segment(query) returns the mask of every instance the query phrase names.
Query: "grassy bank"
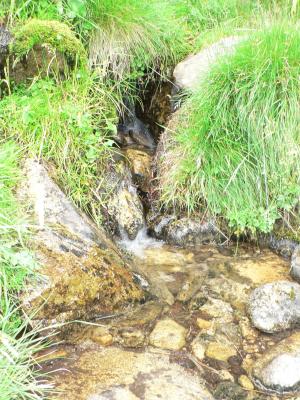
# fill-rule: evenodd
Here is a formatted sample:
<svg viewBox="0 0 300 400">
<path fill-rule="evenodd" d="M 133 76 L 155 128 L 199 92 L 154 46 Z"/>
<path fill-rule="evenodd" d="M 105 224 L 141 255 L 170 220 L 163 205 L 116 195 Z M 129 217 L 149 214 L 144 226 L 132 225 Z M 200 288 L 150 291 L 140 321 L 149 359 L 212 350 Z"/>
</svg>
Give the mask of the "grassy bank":
<svg viewBox="0 0 300 400">
<path fill-rule="evenodd" d="M 300 176 L 299 117 L 298 112 L 300 101 L 299 78 L 300 35 L 293 25 L 280 24 L 256 34 L 237 48 L 236 54 L 213 68 L 206 83 L 199 88 L 186 104 L 180 114 L 175 136 L 163 161 L 161 181 L 164 202 L 173 206 L 177 209 L 183 208 L 192 211 L 208 209 L 212 214 L 224 216 L 233 228 L 242 231 L 246 229 L 268 232 L 283 211 L 289 211 L 297 202 L 300 192 Z"/>
<path fill-rule="evenodd" d="M 18 167 L 20 152 L 15 143 L 10 142 L 0 144 L 0 237 L 0 303 L 1 307 L 0 318 L 0 400 L 17 399 L 32 400 L 43 399 L 51 387 L 39 376 L 38 372 L 34 372 L 33 366 L 35 365 L 34 356 L 36 352 L 45 346 L 37 336 L 37 329 L 28 331 L 28 326 L 27 318 L 23 318 L 18 302 L 18 293 L 24 288 L 25 280 L 36 273 L 36 265 L 33 257 L 24 245 L 22 239 L 25 233 L 25 226 L 20 209 L 20 205 L 16 202 L 13 191 L 20 177 L 20 171 Z"/>
</svg>

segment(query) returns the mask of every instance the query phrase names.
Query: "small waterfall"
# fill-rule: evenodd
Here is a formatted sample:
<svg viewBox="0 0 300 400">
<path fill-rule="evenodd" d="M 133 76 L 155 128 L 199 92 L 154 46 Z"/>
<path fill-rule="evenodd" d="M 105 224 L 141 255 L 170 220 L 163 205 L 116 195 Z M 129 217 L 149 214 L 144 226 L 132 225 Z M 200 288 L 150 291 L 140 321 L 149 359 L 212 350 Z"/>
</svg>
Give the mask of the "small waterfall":
<svg viewBox="0 0 300 400">
<path fill-rule="evenodd" d="M 120 232 L 121 238 L 118 243 L 123 248 L 132 253 L 138 257 L 143 258 L 145 250 L 149 248 L 159 248 L 163 246 L 164 242 L 155 239 L 150 237 L 147 232 L 147 228 L 145 224 L 142 229 L 138 233 L 134 240 L 129 239 L 127 233 L 123 230 Z"/>
</svg>

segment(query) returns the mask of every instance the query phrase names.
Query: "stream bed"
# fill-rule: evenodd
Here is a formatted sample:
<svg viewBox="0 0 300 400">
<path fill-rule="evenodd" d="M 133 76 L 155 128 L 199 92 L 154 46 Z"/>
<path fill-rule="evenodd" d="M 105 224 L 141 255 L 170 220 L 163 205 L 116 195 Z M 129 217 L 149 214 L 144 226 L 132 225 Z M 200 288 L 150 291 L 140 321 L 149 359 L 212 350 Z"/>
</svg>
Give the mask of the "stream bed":
<svg viewBox="0 0 300 400">
<path fill-rule="evenodd" d="M 77 324 L 69 330 L 63 344 L 57 346 L 41 356 L 40 365 L 43 372 L 51 372 L 57 391 L 54 400 L 151 400 L 162 399 L 166 400 L 255 399 L 298 398 L 295 394 L 279 394 L 259 388 L 251 374 L 252 368 L 267 351 L 289 336 L 298 334 L 297 329 L 271 334 L 262 333 L 253 327 L 247 313 L 249 295 L 253 289 L 263 284 L 278 281 L 291 281 L 289 273 L 289 261 L 278 256 L 270 250 L 245 245 L 222 247 L 207 245 L 185 249 L 162 245 L 148 248 L 137 257 L 136 263 L 155 288 L 153 295 L 142 305 L 131 307 L 122 314 L 95 319 L 91 324 Z"/>
</svg>

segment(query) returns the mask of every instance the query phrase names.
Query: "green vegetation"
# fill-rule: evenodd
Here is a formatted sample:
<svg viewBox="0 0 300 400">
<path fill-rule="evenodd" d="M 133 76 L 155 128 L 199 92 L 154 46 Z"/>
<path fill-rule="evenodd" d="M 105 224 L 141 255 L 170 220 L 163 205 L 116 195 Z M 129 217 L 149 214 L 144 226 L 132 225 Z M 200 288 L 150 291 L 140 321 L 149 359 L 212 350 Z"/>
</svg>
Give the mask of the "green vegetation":
<svg viewBox="0 0 300 400">
<path fill-rule="evenodd" d="M 15 199 L 15 190 L 21 178 L 20 161 L 29 155 L 43 160 L 53 166 L 53 177 L 75 203 L 100 225 L 102 203 L 105 199 L 105 171 L 113 166 L 113 158 L 117 151 L 113 138 L 123 98 L 136 100 L 140 93 L 138 89 L 154 78 L 169 78 L 173 66 L 188 54 L 225 35 L 247 34 L 248 38 L 238 48 L 236 53 L 213 68 L 208 80 L 189 98 L 173 122 L 173 130 L 166 143 L 166 153 L 160 167 L 161 205 L 193 213 L 206 212 L 224 218 L 235 231 L 270 231 L 282 214 L 294 213 L 298 223 L 295 207 L 300 195 L 299 101 L 300 97 L 300 40 L 299 25 L 300 7 L 297 0 L 1 0 L 0 19 L 15 34 L 11 49 L 17 62 L 37 46 L 65 55 L 66 70 L 64 74 L 40 74 L 20 85 L 11 85 L 9 70 L 1 77 L 7 90 L 0 100 L 0 352 L 0 400 L 43 399 L 50 388 L 34 369 L 34 353 L 44 345 L 36 330 L 29 330 L 31 316 L 24 316 L 19 308 L 18 295 L 26 285 L 26 280 L 35 276 L 37 267 L 33 255 L 26 247 L 26 217 Z"/>
<path fill-rule="evenodd" d="M 20 240 L 24 227 L 21 220 L 20 208 L 13 195 L 13 189 L 20 175 L 17 163 L 19 159 L 20 153 L 14 142 L 0 143 L 0 204 L 1 208 L 0 221 L 0 340 L 0 400 L 14 399 L 35 400 L 42 399 L 44 395 L 51 387 L 43 380 L 37 380 L 38 374 L 32 368 L 35 363 L 33 357 L 36 352 L 45 346 L 40 338 L 37 338 L 37 329 L 27 332 L 27 322 L 22 320 L 18 306 L 17 293 L 24 288 L 25 279 L 35 273 L 36 265 L 32 255 L 25 249 Z"/>
<path fill-rule="evenodd" d="M 230 225 L 241 232 L 246 228 L 253 230 L 270 231 L 276 219 L 280 218 L 282 209 L 288 211 L 297 203 L 300 192 L 300 173 L 299 121 L 300 87 L 299 79 L 300 33 L 292 26 L 280 24 L 265 31 L 259 32 L 239 46 L 235 55 L 214 67 L 206 83 L 200 87 L 187 103 L 181 113 L 174 140 L 165 156 L 161 181 L 163 193 L 163 202 L 192 211 L 207 207 L 212 214 L 225 216 L 229 221 Z"/>
<path fill-rule="evenodd" d="M 17 28 L 14 33 L 14 41 L 12 47 L 12 52 L 18 57 L 24 56 L 37 45 L 46 46 L 52 51 L 58 51 L 65 55 L 73 60 L 77 58 L 79 64 L 86 62 L 86 53 L 84 47 L 80 41 L 66 24 L 56 21 L 45 21 L 36 19 L 32 19 Z"/>
<path fill-rule="evenodd" d="M 115 129 L 116 119 L 114 100 L 113 95 L 109 93 L 108 88 L 100 81 L 95 79 L 84 71 L 79 71 L 69 80 L 57 83 L 50 79 L 37 81 L 29 87 L 21 87 L 11 95 L 3 99 L 0 103 L 0 129 L 8 139 L 16 139 L 30 155 L 42 157 L 56 166 L 56 179 L 78 206 L 93 216 L 98 223 L 101 215 L 100 209 L 101 205 L 99 201 L 94 200 L 94 192 L 98 186 L 102 168 L 111 156 L 113 142 L 110 138 Z"/>
</svg>

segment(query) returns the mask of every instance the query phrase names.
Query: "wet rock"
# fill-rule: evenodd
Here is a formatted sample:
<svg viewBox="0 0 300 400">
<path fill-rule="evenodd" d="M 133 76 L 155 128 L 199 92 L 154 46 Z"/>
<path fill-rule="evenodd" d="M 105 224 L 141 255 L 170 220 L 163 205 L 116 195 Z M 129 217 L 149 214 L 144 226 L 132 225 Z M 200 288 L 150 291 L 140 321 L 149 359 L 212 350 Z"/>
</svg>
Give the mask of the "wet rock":
<svg viewBox="0 0 300 400">
<path fill-rule="evenodd" d="M 206 320 L 201 318 L 197 318 L 197 325 L 199 328 L 200 329 L 204 331 L 210 331 L 213 327 L 213 322 L 211 321 Z"/>
<path fill-rule="evenodd" d="M 241 375 L 238 379 L 238 382 L 241 386 L 247 390 L 253 390 L 254 388 L 254 386 L 249 378 L 245 375 Z"/>
<path fill-rule="evenodd" d="M 107 212 L 110 218 L 110 221 L 114 228 L 115 233 L 122 237 L 127 236 L 131 240 L 135 239 L 138 233 L 144 227 L 144 214 L 143 207 L 135 186 L 132 181 L 131 173 L 126 163 L 122 160 L 116 165 L 115 169 L 107 174 L 106 179 L 109 183 L 110 188 L 108 189 L 109 193 L 108 200 L 105 206 Z"/>
<path fill-rule="evenodd" d="M 41 320 L 46 324 L 81 319 L 87 319 L 122 309 L 130 303 L 142 300 L 144 296 L 143 292 L 134 282 L 133 275 L 114 244 L 110 241 L 102 230 L 95 227 L 87 217 L 80 213 L 51 179 L 44 166 L 33 160 L 27 160 L 24 170 L 24 181 L 19 191 L 19 200 L 31 207 L 29 211 L 32 215 L 33 222 L 36 228 L 32 235 L 32 246 L 35 250 L 38 261 L 41 266 L 41 275 L 37 282 L 31 282 L 26 292 L 22 297 L 23 307 L 27 314 L 37 310 L 33 317 L 34 320 Z"/>
<path fill-rule="evenodd" d="M 200 306 L 200 310 L 216 320 L 218 320 L 216 322 L 225 324 L 228 323 L 232 322 L 234 318 L 233 314 L 233 310 L 230 304 L 223 301 L 219 299 L 211 298 L 209 298 L 207 302 L 201 307 Z"/>
<path fill-rule="evenodd" d="M 206 347 L 201 337 L 197 336 L 193 341 L 191 344 L 192 351 L 194 355 L 195 355 L 197 359 L 201 360 L 205 358 L 205 355 Z"/>
<path fill-rule="evenodd" d="M 156 238 L 161 239 L 170 244 L 184 247 L 197 245 L 214 242 L 218 242 L 220 239 L 220 232 L 213 221 L 204 222 L 185 217 L 176 220 L 173 216 L 165 216 L 163 217 L 159 217 L 151 222 L 150 227 L 151 232 Z"/>
<path fill-rule="evenodd" d="M 203 284 L 205 278 L 205 274 L 195 272 L 195 273 L 186 280 L 180 291 L 177 296 L 177 300 L 185 303 L 189 301 L 200 289 Z"/>
<path fill-rule="evenodd" d="M 10 32 L 3 26 L 0 25 L 0 65 L 2 65 L 5 59 L 8 54 L 8 47 L 12 40 L 12 36 Z"/>
<path fill-rule="evenodd" d="M 264 332 L 270 333 L 279 332 L 290 328 L 300 322 L 300 285 L 296 283 L 281 281 L 261 286 L 253 291 L 249 300 L 249 312 L 253 325 L 258 329 Z"/>
<path fill-rule="evenodd" d="M 117 135 L 117 140 L 122 147 L 127 147 L 127 146 L 140 148 L 141 149 L 147 149 L 154 153 L 156 145 L 151 133 L 148 127 L 138 118 L 136 117 L 135 112 L 126 117 L 123 124 L 118 124 Z"/>
<path fill-rule="evenodd" d="M 164 349 L 173 350 L 180 350 L 185 344 L 185 339 L 187 332 L 185 328 L 174 321 L 170 319 L 166 319 L 158 322 L 155 327 L 150 336 L 150 344 L 156 347 Z"/>
<path fill-rule="evenodd" d="M 144 192 L 148 192 L 150 188 L 151 174 L 151 169 L 152 157 L 147 153 L 143 151 L 134 149 L 127 149 L 123 151 L 125 156 L 129 161 L 130 167 L 134 183 L 138 188 Z"/>
<path fill-rule="evenodd" d="M 176 66 L 174 72 L 175 84 L 179 89 L 194 90 L 207 75 L 213 64 L 223 57 L 233 54 L 237 45 L 243 40 L 243 38 L 231 36 L 231 37 L 224 38 L 204 49 L 199 52 L 198 54 L 190 56 Z"/>
<path fill-rule="evenodd" d="M 121 334 L 121 344 L 125 347 L 136 348 L 144 346 L 145 340 L 145 335 L 142 330 L 135 329 L 131 329 L 127 331 L 123 331 Z"/>
<path fill-rule="evenodd" d="M 299 282 L 300 282 L 300 246 L 297 246 L 294 251 L 292 255 L 291 262 L 291 274 L 292 278 Z"/>
<path fill-rule="evenodd" d="M 281 394 L 287 392 L 297 392 L 300 388 L 300 333 L 297 332 L 274 346 L 255 362 L 253 366 L 252 375 L 255 383 L 259 388 L 276 392 Z"/>
<path fill-rule="evenodd" d="M 297 242 L 295 240 L 287 238 L 281 238 L 276 236 L 278 235 L 271 235 L 266 238 L 264 238 L 261 240 L 263 244 L 265 243 L 274 251 L 278 254 L 284 257 L 291 257 L 294 251 L 297 246 Z"/>
<path fill-rule="evenodd" d="M 127 351 L 112 347 L 109 348 L 90 348 L 67 359 L 63 365 L 64 370 L 54 373 L 54 380 L 56 387 L 62 391 L 54 395 L 55 400 L 100 400 L 114 400 L 137 399 L 152 400 L 156 399 L 189 400 L 214 400 L 196 373 L 188 373 L 182 366 L 169 362 L 169 353 L 161 351 L 159 353 L 147 351 L 142 353 Z"/>
<path fill-rule="evenodd" d="M 243 400 L 247 398 L 247 392 L 237 384 L 230 382 L 221 382 L 217 387 L 213 393 L 214 396 L 216 400 Z"/>
<path fill-rule="evenodd" d="M 205 352 L 205 356 L 214 359 L 221 361 L 226 361 L 231 357 L 236 355 L 237 354 L 235 349 L 232 345 L 223 343 L 213 342 L 208 345 L 208 346 Z"/>
</svg>

